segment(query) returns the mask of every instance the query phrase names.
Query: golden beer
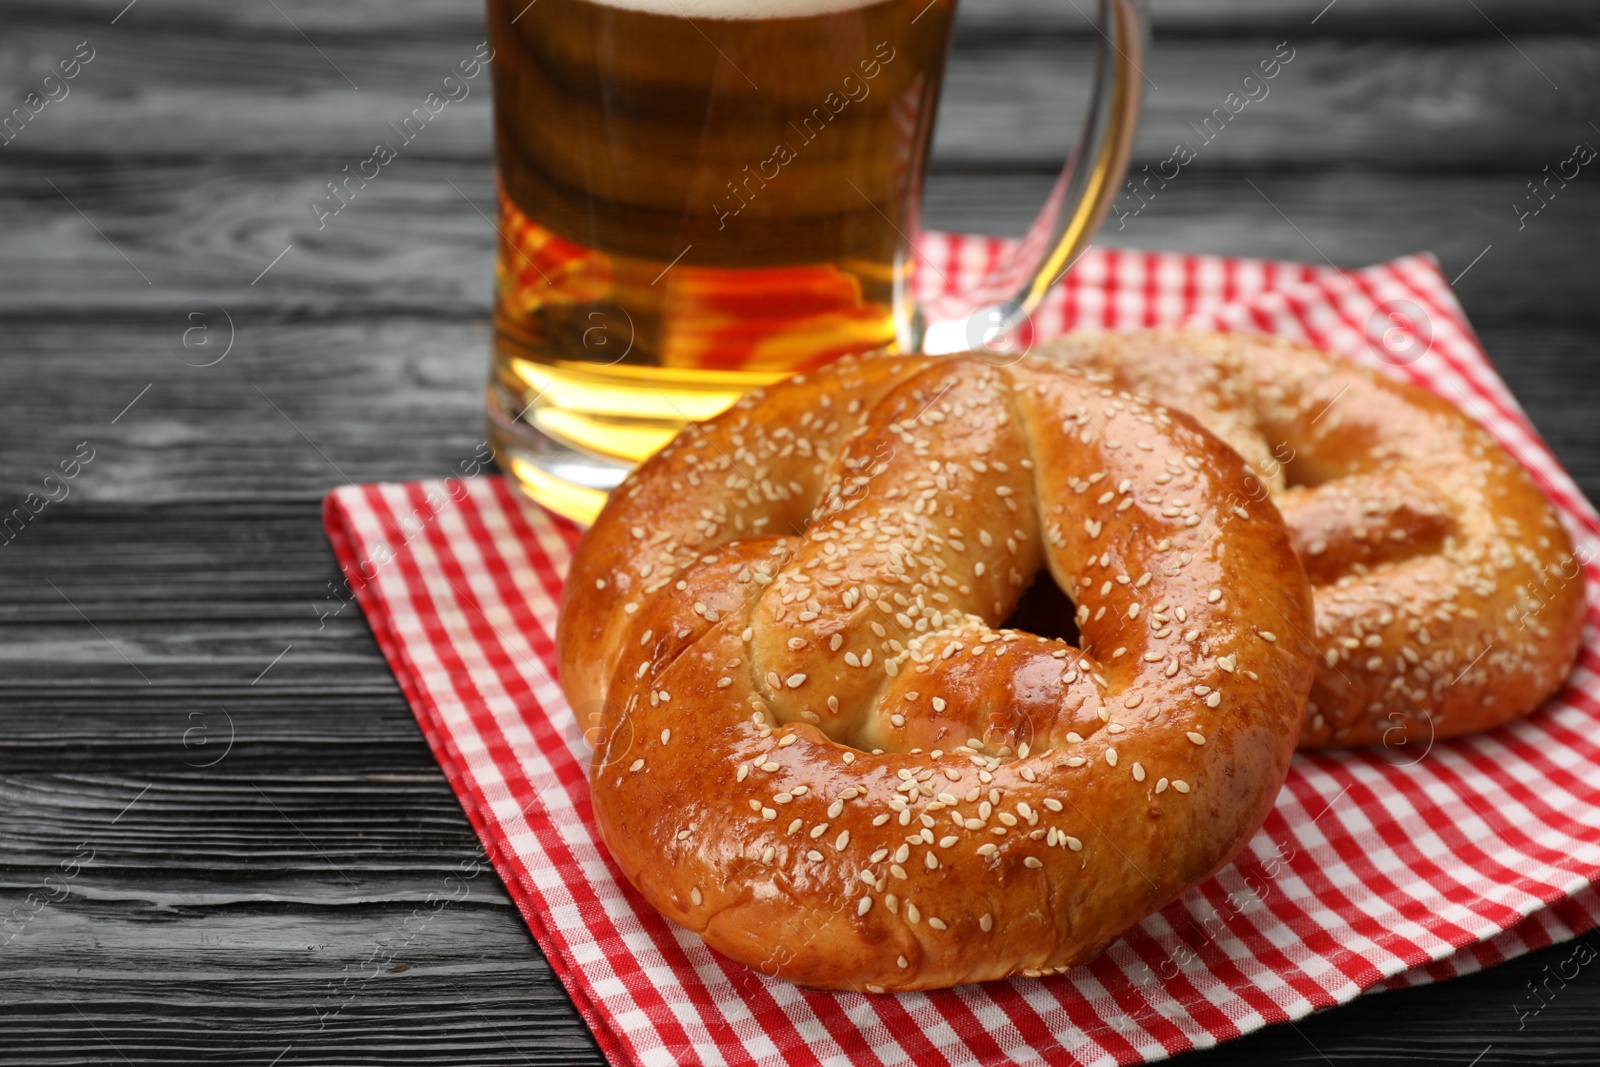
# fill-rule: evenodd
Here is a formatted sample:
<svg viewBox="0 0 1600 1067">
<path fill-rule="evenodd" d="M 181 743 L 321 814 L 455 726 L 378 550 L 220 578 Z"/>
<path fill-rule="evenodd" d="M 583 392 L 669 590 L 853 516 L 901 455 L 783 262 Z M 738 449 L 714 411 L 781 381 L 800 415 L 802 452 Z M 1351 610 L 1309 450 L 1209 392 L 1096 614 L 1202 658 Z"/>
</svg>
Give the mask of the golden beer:
<svg viewBox="0 0 1600 1067">
<path fill-rule="evenodd" d="M 853 351 L 918 345 L 922 326 L 910 294 L 922 180 L 956 4 L 949 0 L 487 0 L 493 64 L 499 214 L 493 361 L 488 400 L 491 440 L 503 467 L 532 497 L 570 516 L 586 520 L 631 466 L 663 445 L 686 422 L 718 413 L 749 389 Z"/>
</svg>

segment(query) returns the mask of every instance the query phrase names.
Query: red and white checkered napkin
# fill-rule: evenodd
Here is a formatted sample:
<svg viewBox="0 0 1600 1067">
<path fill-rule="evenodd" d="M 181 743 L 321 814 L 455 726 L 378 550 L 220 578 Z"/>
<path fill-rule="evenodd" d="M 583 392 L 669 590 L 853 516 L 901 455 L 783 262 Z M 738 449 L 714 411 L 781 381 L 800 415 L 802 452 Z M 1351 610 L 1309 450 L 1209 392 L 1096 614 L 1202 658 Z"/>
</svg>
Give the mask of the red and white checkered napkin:
<svg viewBox="0 0 1600 1067">
<path fill-rule="evenodd" d="M 1381 988 L 1455 976 L 1579 934 L 1600 920 L 1600 653 L 1593 630 L 1568 686 L 1530 719 L 1490 733 L 1431 746 L 1300 755 L 1272 815 L 1232 867 L 1129 932 L 1095 962 L 1049 980 L 1019 979 L 915 995 L 879 996 L 809 992 L 734 965 L 648 907 L 620 877 L 594 833 L 583 734 L 554 679 L 553 633 L 563 574 L 580 532 L 489 479 L 340 488 L 326 499 L 326 526 L 342 566 L 438 760 L 538 941 L 613 1064 L 864 1064 L 1135 1063 L 1214 1043 Z M 1036 318 L 1042 337 L 1070 327 L 1119 328 L 1181 324 L 1272 332 L 1389 366 L 1470 411 L 1527 465 L 1564 514 L 1589 562 L 1600 544 L 1600 521 L 1534 432 L 1481 351 L 1434 260 L 1421 255 L 1358 271 L 1187 255 L 1090 250 Z M 931 267 L 920 272 L 930 302 L 960 291 L 1002 254 L 998 240 L 926 235 Z M 1600 589 L 1600 567 L 1590 567 L 1590 589 Z"/>
</svg>

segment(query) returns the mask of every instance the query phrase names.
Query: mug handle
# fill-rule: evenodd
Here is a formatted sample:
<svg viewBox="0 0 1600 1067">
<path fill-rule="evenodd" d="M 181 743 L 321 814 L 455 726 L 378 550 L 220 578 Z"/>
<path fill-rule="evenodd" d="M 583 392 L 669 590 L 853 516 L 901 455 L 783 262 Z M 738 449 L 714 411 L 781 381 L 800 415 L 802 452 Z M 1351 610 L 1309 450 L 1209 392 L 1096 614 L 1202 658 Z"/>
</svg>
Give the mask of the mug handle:
<svg viewBox="0 0 1600 1067">
<path fill-rule="evenodd" d="M 999 352 L 1015 349 L 1028 327 L 1029 318 L 1051 288 L 1074 265 L 1109 210 L 1126 172 L 1139 117 L 1148 27 L 1143 0 L 1100 0 L 1099 32 L 1103 40 L 1098 54 L 1096 86 L 1085 126 L 1045 204 L 1009 258 L 962 293 L 965 302 L 977 309 L 962 316 L 932 321 L 924 331 L 920 350 L 933 355 L 981 349 Z"/>
</svg>

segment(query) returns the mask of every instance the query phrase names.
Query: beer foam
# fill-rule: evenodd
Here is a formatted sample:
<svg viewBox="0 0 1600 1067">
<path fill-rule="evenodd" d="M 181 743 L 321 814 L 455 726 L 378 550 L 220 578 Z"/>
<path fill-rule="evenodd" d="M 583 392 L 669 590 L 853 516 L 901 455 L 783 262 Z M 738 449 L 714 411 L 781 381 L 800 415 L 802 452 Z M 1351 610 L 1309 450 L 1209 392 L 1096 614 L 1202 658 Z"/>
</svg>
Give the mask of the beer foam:
<svg viewBox="0 0 1600 1067">
<path fill-rule="evenodd" d="M 805 17 L 851 10 L 869 6 L 883 0 L 591 0 L 606 6 L 649 14 L 707 19 L 740 20 L 755 20 Z"/>
</svg>

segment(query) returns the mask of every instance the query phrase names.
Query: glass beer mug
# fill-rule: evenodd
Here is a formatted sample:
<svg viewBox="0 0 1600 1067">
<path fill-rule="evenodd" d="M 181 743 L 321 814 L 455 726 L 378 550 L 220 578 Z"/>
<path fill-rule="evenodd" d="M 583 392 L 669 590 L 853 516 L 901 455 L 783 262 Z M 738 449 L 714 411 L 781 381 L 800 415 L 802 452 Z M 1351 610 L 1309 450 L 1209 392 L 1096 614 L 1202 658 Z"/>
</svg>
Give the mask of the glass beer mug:
<svg viewBox="0 0 1600 1067">
<path fill-rule="evenodd" d="M 946 352 L 984 347 L 986 334 L 1020 324 L 1089 240 L 1121 182 L 1137 121 L 1144 31 L 1139 0 L 1101 0 L 1099 80 L 1079 144 L 1013 260 L 997 267 L 971 295 L 983 314 L 927 323 L 912 294 L 922 186 L 956 0 L 487 0 L 493 66 L 499 229 L 493 358 L 487 397 L 490 439 L 502 468 L 532 498 L 578 521 L 589 521 L 632 466 L 665 444 L 686 422 L 713 416 L 745 392 L 848 353 L 877 349 Z"/>
</svg>

